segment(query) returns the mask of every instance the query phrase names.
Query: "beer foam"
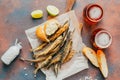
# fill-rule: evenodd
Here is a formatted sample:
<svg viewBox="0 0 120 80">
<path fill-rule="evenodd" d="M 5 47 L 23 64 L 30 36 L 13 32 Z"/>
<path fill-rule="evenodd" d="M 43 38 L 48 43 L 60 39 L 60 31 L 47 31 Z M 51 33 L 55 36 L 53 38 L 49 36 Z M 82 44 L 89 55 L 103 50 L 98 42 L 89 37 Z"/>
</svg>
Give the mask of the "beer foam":
<svg viewBox="0 0 120 80">
<path fill-rule="evenodd" d="M 107 46 L 109 44 L 110 40 L 110 36 L 106 33 L 102 33 L 98 35 L 97 38 L 97 43 L 102 46 Z"/>
<path fill-rule="evenodd" d="M 95 19 L 101 18 L 100 17 L 102 13 L 101 9 L 98 7 L 94 7 L 90 9 L 89 14 L 90 18 Z"/>
</svg>

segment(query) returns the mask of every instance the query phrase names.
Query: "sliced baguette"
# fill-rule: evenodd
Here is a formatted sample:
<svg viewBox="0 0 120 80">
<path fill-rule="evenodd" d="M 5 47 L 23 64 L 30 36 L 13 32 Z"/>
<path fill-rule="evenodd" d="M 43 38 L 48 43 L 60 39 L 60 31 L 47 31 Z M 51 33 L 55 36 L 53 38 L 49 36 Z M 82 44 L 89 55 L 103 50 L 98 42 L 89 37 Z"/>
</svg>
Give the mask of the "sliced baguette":
<svg viewBox="0 0 120 80">
<path fill-rule="evenodd" d="M 105 55 L 103 51 L 101 50 L 97 50 L 97 57 L 100 70 L 105 78 L 107 78 L 108 74 L 108 68 Z"/>
<path fill-rule="evenodd" d="M 84 47 L 82 51 L 83 53 L 90 61 L 94 66 L 99 67 L 97 59 L 97 55 L 95 51 L 92 49 L 88 47 Z"/>
</svg>

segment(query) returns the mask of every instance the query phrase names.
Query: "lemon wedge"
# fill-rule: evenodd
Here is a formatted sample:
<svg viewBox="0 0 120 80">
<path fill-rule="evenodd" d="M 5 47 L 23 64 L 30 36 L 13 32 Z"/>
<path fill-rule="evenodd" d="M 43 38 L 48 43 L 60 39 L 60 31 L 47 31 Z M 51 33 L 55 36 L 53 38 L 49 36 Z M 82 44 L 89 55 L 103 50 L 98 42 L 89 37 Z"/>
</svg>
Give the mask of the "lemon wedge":
<svg viewBox="0 0 120 80">
<path fill-rule="evenodd" d="M 52 16 L 55 16 L 59 14 L 59 9 L 56 7 L 52 5 L 48 5 L 47 8 L 48 13 Z"/>
<path fill-rule="evenodd" d="M 43 11 L 41 10 L 34 10 L 34 12 L 33 10 L 31 14 L 32 18 L 42 18 L 43 16 Z"/>
<path fill-rule="evenodd" d="M 36 36 L 40 39 L 45 42 L 49 42 L 49 40 L 46 35 L 44 31 L 44 26 L 38 26 L 36 30 Z"/>
</svg>

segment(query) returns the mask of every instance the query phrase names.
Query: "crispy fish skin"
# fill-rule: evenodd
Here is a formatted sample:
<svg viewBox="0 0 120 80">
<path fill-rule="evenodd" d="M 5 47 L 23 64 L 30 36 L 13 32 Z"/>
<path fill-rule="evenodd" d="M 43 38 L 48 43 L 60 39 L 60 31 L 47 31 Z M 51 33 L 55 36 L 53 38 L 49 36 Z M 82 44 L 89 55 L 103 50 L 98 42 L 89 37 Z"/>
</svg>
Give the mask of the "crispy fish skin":
<svg viewBox="0 0 120 80">
<path fill-rule="evenodd" d="M 58 64 L 55 64 L 54 69 L 54 71 L 57 78 L 58 70 Z"/>
<path fill-rule="evenodd" d="M 63 63 L 69 53 L 72 48 L 72 40 L 69 40 L 68 43 L 66 41 L 66 46 L 65 46 L 62 58 L 61 63 Z"/>
<path fill-rule="evenodd" d="M 44 61 L 47 57 L 55 55 L 59 50 L 60 48 L 58 45 L 56 48 L 51 51 L 50 50 L 50 54 L 45 56 L 41 56 L 35 59 L 25 59 L 22 57 L 19 59 L 23 61 L 34 62 L 39 62 Z"/>
<path fill-rule="evenodd" d="M 60 49 L 60 47 L 58 46 L 53 50 L 55 51 L 47 55 L 38 57 L 39 58 L 46 59 L 47 57 L 55 55 Z"/>
<path fill-rule="evenodd" d="M 34 54 L 34 58 L 35 56 L 36 58 L 40 56 L 47 55 L 49 52 L 50 51 L 53 49 L 62 42 L 63 37 L 61 36 L 57 38 L 50 46 L 46 48 L 43 52 Z"/>
<path fill-rule="evenodd" d="M 41 45 L 34 49 L 31 49 L 32 52 L 35 52 L 40 50 L 44 48 L 47 44 L 48 43 L 42 43 Z"/>
<path fill-rule="evenodd" d="M 38 63 L 38 65 L 36 69 L 34 70 L 34 74 L 36 74 L 38 70 L 46 66 L 47 66 L 47 64 L 51 61 L 52 57 L 53 56 L 49 56 L 46 60 L 41 63 Z"/>
<path fill-rule="evenodd" d="M 58 46 L 55 51 L 49 54 L 48 56 L 54 56 L 60 49 L 60 47 Z"/>
<path fill-rule="evenodd" d="M 60 48 L 61 46 L 61 51 L 60 49 L 59 53 L 63 53 L 63 51 L 65 47 L 66 46 L 68 41 L 68 37 L 70 36 L 70 32 L 66 32 L 62 42 Z"/>
<path fill-rule="evenodd" d="M 48 56 L 44 56 L 34 59 L 25 59 L 21 57 L 20 60 L 24 61 L 33 62 L 39 62 L 44 61 L 47 57 Z"/>
<path fill-rule="evenodd" d="M 74 55 L 76 52 L 73 50 L 71 50 L 68 55 L 63 62 L 64 63 L 65 63 L 71 60 Z"/>
<path fill-rule="evenodd" d="M 55 64 L 60 61 L 62 56 L 61 53 L 58 53 L 58 54 L 54 56 L 49 64 L 48 64 L 47 68 L 48 70 L 51 66 L 51 65 Z"/>
<path fill-rule="evenodd" d="M 65 32 L 64 31 L 63 38 L 63 39 L 60 45 L 59 45 L 54 49 L 50 52 L 56 52 L 56 54 L 58 50 L 59 51 L 63 46 L 67 38 L 68 30 Z"/>
<path fill-rule="evenodd" d="M 59 50 L 60 48 L 59 44 L 58 46 L 54 48 L 54 49 L 49 52 L 50 53 L 52 54 L 53 53 Z"/>
<path fill-rule="evenodd" d="M 63 47 L 67 39 L 67 38 L 70 34 L 68 31 L 69 27 L 64 33 L 63 35 L 63 39 L 61 43 L 61 46 L 59 47 Z"/>
<path fill-rule="evenodd" d="M 59 63 L 58 61 L 59 64 L 59 68 L 61 68 L 63 56 L 65 46 L 67 45 L 69 40 L 68 39 L 70 36 L 70 32 L 67 31 L 65 34 L 65 35 L 60 47 L 61 48 L 58 53 L 59 54 L 61 54 L 61 57 Z"/>
<path fill-rule="evenodd" d="M 49 38 L 50 41 L 54 41 L 57 37 L 64 33 L 69 27 L 69 21 L 68 21 L 63 25 L 64 26 L 60 28 L 54 35 Z"/>
<path fill-rule="evenodd" d="M 53 69 L 56 76 L 57 77 L 59 69 L 59 63 L 55 63 L 57 64 L 54 64 Z"/>
<path fill-rule="evenodd" d="M 65 33 L 64 31 L 63 38 L 63 39 L 59 47 L 58 45 L 58 49 L 59 48 L 56 53 L 57 55 L 54 56 L 52 60 L 47 67 L 48 68 L 53 64 L 57 63 L 58 61 L 59 63 L 62 57 L 62 52 L 64 51 L 62 51 L 64 47 L 63 47 L 68 35 L 70 35 L 70 33 L 68 33 L 68 29 Z M 62 48 L 60 51 L 61 46 Z"/>
</svg>

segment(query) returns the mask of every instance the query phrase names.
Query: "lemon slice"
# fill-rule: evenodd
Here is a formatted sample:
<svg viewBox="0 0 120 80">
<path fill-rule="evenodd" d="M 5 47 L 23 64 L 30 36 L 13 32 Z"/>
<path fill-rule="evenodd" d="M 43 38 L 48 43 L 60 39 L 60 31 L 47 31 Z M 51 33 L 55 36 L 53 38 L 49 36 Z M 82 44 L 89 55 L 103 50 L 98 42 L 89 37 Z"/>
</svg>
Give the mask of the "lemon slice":
<svg viewBox="0 0 120 80">
<path fill-rule="evenodd" d="M 39 18 L 43 17 L 43 11 L 41 10 L 34 10 L 31 14 L 32 18 Z"/>
<path fill-rule="evenodd" d="M 48 5 L 47 8 L 48 13 L 52 16 L 55 16 L 59 14 L 59 9 L 56 7 L 52 5 Z"/>
</svg>

